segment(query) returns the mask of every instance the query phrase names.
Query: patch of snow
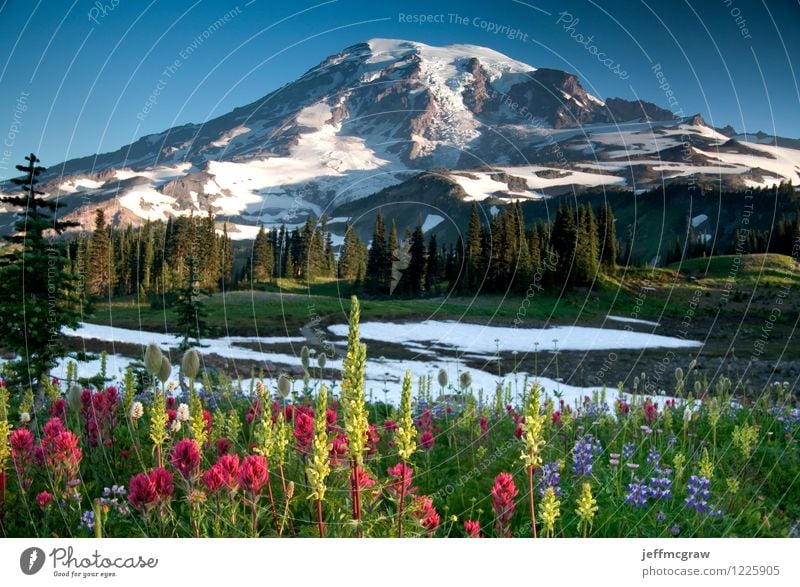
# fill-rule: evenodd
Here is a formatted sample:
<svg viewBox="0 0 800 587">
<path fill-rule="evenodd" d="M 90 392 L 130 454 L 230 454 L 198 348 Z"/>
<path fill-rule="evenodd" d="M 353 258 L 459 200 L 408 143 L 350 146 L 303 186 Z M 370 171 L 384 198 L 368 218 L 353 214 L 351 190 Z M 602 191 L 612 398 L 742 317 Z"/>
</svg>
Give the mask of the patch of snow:
<svg viewBox="0 0 800 587">
<path fill-rule="evenodd" d="M 543 349 L 553 348 L 553 339 L 558 340 L 558 349 L 566 351 L 583 351 L 619 349 L 677 348 L 702 346 L 699 342 L 683 340 L 678 338 L 624 330 L 574 326 L 560 326 L 544 329 L 527 329 L 481 325 L 458 322 L 429 320 L 421 322 L 401 323 L 387 323 L 367 322 L 360 325 L 361 337 L 368 340 L 392 341 L 396 343 L 422 341 L 447 345 L 466 352 L 481 353 L 504 351 L 534 352 L 536 342 Z M 335 336 L 347 336 L 347 325 L 337 324 L 328 328 Z"/>
<path fill-rule="evenodd" d="M 606 318 L 610 320 L 627 323 L 642 324 L 644 325 L 659 326 L 659 323 L 651 321 L 641 319 L 626 317 L 607 315 Z"/>
<path fill-rule="evenodd" d="M 705 214 L 701 214 L 696 216 L 691 220 L 691 224 L 693 228 L 697 228 L 699 225 L 708 220 L 708 216 Z"/>
</svg>

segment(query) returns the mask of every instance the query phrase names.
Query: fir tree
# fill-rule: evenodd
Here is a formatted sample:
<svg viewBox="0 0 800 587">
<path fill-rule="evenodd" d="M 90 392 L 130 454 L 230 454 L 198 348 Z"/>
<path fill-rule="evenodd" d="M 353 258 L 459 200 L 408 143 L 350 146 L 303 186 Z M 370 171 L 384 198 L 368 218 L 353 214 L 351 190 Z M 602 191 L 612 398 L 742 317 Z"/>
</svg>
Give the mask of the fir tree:
<svg viewBox="0 0 800 587">
<path fill-rule="evenodd" d="M 616 223 L 612 208 L 607 201 L 601 209 L 598 225 L 599 236 L 601 243 L 601 254 L 600 258 L 601 264 L 605 272 L 612 274 L 616 272 L 616 265 L 619 254 L 619 245 L 616 233 Z"/>
<path fill-rule="evenodd" d="M 206 318 L 207 313 L 202 299 L 210 296 L 209 292 L 201 287 L 199 270 L 196 260 L 192 255 L 186 258 L 186 285 L 173 293 L 172 308 L 175 310 L 180 341 L 179 349 L 183 351 L 189 348 L 202 346 L 200 339 L 208 336 L 210 331 Z"/>
<path fill-rule="evenodd" d="M 105 222 L 105 216 L 102 209 L 97 209 L 95 215 L 95 224 L 90 243 L 90 254 L 86 286 L 88 295 L 92 297 L 110 297 L 114 282 L 114 270 L 112 246 L 108 228 Z"/>
<path fill-rule="evenodd" d="M 366 273 L 366 288 L 372 293 L 388 293 L 389 277 L 391 269 L 390 258 L 391 253 L 387 248 L 384 219 L 382 214 L 379 209 L 376 218 L 371 245 L 369 249 Z"/>
<path fill-rule="evenodd" d="M 440 272 L 439 251 L 436 236 L 431 233 L 428 242 L 425 277 L 425 290 L 430 293 L 433 293 L 439 285 L 441 279 Z"/>
<path fill-rule="evenodd" d="M 265 283 L 271 280 L 273 272 L 273 267 L 274 257 L 271 244 L 263 226 L 261 226 L 254 242 L 252 258 L 251 272 L 251 276 L 252 283 Z"/>
<path fill-rule="evenodd" d="M 45 200 L 36 188 L 37 178 L 45 168 L 36 165 L 40 160 L 32 153 L 25 158 L 28 164 L 15 167 L 26 175 L 10 180 L 22 191 L 21 195 L 3 196 L 0 200 L 3 204 L 20 209 L 12 234 L 3 237 L 9 244 L 0 256 L 0 340 L 5 348 L 22 358 L 18 372 L 24 382 L 32 386 L 47 377 L 57 358 L 63 354 L 61 328 L 77 326 L 80 284 L 76 276 L 66 271 L 67 259 L 66 244 L 52 239 L 49 234 L 57 235 L 78 224 L 59 220 L 56 212 L 63 204 L 57 200 Z"/>
</svg>

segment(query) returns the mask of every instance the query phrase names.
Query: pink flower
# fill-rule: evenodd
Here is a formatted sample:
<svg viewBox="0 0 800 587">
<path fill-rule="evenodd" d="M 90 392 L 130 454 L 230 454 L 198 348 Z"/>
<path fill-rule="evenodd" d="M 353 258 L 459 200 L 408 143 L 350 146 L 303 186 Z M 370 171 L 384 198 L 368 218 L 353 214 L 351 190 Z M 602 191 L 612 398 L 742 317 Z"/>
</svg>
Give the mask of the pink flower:
<svg viewBox="0 0 800 587">
<path fill-rule="evenodd" d="M 164 468 L 156 468 L 151 471 L 149 475 L 150 480 L 159 501 L 167 501 L 171 496 L 173 491 L 172 474 Z"/>
<path fill-rule="evenodd" d="M 263 487 L 268 482 L 268 462 L 262 455 L 248 455 L 243 461 L 240 466 L 237 479 L 240 487 L 247 491 L 253 498 L 260 494 Z"/>
<path fill-rule="evenodd" d="M 336 412 L 329 407 L 326 411 L 326 430 L 328 434 L 330 434 L 339 430 L 338 423 L 337 425 L 338 416 Z"/>
<path fill-rule="evenodd" d="M 225 474 L 220 466 L 214 465 L 202 475 L 202 481 L 206 488 L 212 493 L 216 493 L 224 486 L 226 478 Z"/>
<path fill-rule="evenodd" d="M 65 430 L 63 423 L 59 418 L 51 418 L 43 427 L 42 431 L 44 437 L 50 439 L 54 438 L 58 435 Z"/>
<path fill-rule="evenodd" d="M 52 495 L 46 491 L 41 491 L 36 497 L 36 501 L 39 506 L 43 508 L 47 506 L 52 500 Z"/>
<path fill-rule="evenodd" d="M 424 450 L 431 450 L 433 447 L 435 442 L 435 438 L 433 434 L 429 430 L 425 430 L 420 437 L 420 444 Z"/>
<path fill-rule="evenodd" d="M 373 486 L 375 485 L 375 481 L 369 476 L 363 468 L 357 466 L 355 470 L 355 480 L 359 491 Z"/>
<path fill-rule="evenodd" d="M 330 453 L 330 457 L 333 465 L 341 465 L 346 464 L 349 451 L 349 445 L 346 436 L 341 432 L 333 441 Z"/>
<path fill-rule="evenodd" d="M 214 466 L 219 468 L 221 474 L 223 479 L 223 484 L 227 490 L 234 490 L 237 485 L 237 479 L 240 468 L 239 456 L 235 454 L 231 455 L 222 455 Z"/>
<path fill-rule="evenodd" d="M 154 486 L 149 476 L 144 473 L 140 473 L 130 479 L 128 489 L 128 500 L 134 508 L 144 511 L 150 508 L 156 501 L 158 497 Z"/>
<path fill-rule="evenodd" d="M 66 403 L 64 399 L 58 399 L 50 406 L 49 411 L 50 418 L 55 417 L 65 421 L 66 411 Z"/>
<path fill-rule="evenodd" d="M 220 457 L 229 453 L 232 447 L 231 443 L 228 439 L 223 437 L 217 440 L 216 445 L 216 453 L 218 457 Z"/>
<path fill-rule="evenodd" d="M 197 444 L 194 440 L 184 439 L 176 443 L 173 449 L 171 457 L 171 464 L 184 478 L 188 480 L 194 476 L 199 468 L 201 457 Z"/>
<path fill-rule="evenodd" d="M 484 438 L 488 435 L 489 431 L 488 421 L 485 417 L 481 417 L 479 420 L 479 424 L 481 429 L 481 433 Z"/>
<path fill-rule="evenodd" d="M 384 430 L 388 432 L 393 432 L 397 431 L 398 427 L 398 426 L 394 420 L 388 419 L 384 422 L 383 426 Z"/>
<path fill-rule="evenodd" d="M 414 504 L 416 515 L 423 527 L 431 533 L 435 531 L 440 522 L 440 517 L 433 504 L 432 498 L 425 496 L 420 496 L 415 499 Z"/>
<path fill-rule="evenodd" d="M 390 494 L 399 499 L 401 492 L 405 495 L 414 492 L 410 488 L 413 478 L 413 468 L 402 462 L 390 468 L 386 471 L 392 478 L 387 488 Z"/>
<path fill-rule="evenodd" d="M 12 456 L 15 460 L 29 455 L 33 449 L 34 443 L 34 439 L 32 433 L 26 428 L 19 428 L 12 433 L 9 438 L 9 443 L 12 450 Z"/>
<path fill-rule="evenodd" d="M 374 455 L 377 451 L 377 445 L 380 440 L 375 425 L 370 424 L 367 431 L 366 436 L 366 446 L 368 455 Z"/>
<path fill-rule="evenodd" d="M 481 538 L 480 529 L 480 523 L 476 521 L 470 520 L 466 520 L 464 523 L 464 527 L 465 531 L 470 538 Z"/>
<path fill-rule="evenodd" d="M 554 411 L 552 415 L 552 421 L 556 426 L 561 427 L 562 426 L 562 422 L 561 413 L 560 411 Z"/>
<path fill-rule="evenodd" d="M 514 499 L 519 493 L 514 483 L 512 475 L 508 473 L 499 473 L 494 480 L 494 485 L 491 491 L 492 499 L 492 506 L 497 519 L 497 529 L 499 534 L 510 536 L 510 531 L 508 526 L 515 510 L 515 504 Z"/>
<path fill-rule="evenodd" d="M 311 446 L 314 435 L 313 410 L 299 406 L 295 409 L 294 419 L 295 427 L 294 425 L 295 448 L 299 453 L 307 454 L 311 452 Z"/>
</svg>

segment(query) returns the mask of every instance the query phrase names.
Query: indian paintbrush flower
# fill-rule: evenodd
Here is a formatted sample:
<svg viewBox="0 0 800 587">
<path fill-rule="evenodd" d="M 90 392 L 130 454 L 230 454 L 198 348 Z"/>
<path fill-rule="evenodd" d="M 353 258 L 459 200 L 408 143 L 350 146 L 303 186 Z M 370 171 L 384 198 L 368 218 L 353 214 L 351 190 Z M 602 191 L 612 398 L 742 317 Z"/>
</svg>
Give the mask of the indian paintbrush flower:
<svg viewBox="0 0 800 587">
<path fill-rule="evenodd" d="M 191 480 L 195 475 L 198 472 L 201 458 L 200 451 L 197 444 L 194 440 L 184 439 L 176 443 L 173 449 L 170 461 L 172 465 L 180 474 L 185 480 Z"/>
<path fill-rule="evenodd" d="M 508 473 L 500 473 L 495 478 L 493 487 L 491 491 L 492 505 L 496 519 L 496 529 L 499 536 L 505 536 L 510 537 L 511 533 L 510 528 L 510 522 L 515 510 L 515 499 L 519 492 L 514 483 L 512 475 Z"/>
</svg>

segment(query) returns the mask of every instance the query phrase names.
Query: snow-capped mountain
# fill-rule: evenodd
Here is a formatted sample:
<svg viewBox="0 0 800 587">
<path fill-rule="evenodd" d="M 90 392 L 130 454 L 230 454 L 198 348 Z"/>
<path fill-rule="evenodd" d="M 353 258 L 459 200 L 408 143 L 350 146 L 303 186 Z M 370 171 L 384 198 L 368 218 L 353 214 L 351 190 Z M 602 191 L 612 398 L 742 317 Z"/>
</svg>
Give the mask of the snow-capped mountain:
<svg viewBox="0 0 800 587">
<path fill-rule="evenodd" d="M 729 136 L 706 125 L 700 116 L 682 119 L 653 104 L 616 98 L 602 100 L 586 92 L 575 75 L 552 69 L 538 69 L 487 48 L 470 45 L 435 47 L 411 41 L 374 39 L 332 55 L 294 81 L 256 101 L 203 124 L 189 124 L 144 137 L 117 151 L 51 165 L 44 179 L 46 193 L 67 203 L 66 213 L 90 227 L 93 210 L 102 206 L 117 224 L 211 211 L 231 223 L 234 236 L 252 238 L 259 223 L 301 222 L 307 214 L 334 213 L 336 207 L 396 185 L 425 170 L 437 169 L 460 185 L 471 200 L 490 197 L 539 198 L 576 187 L 614 185 L 639 190 L 696 174 L 714 177 L 727 186 L 765 186 L 789 180 L 800 184 L 800 151 L 748 135 Z"/>
</svg>

